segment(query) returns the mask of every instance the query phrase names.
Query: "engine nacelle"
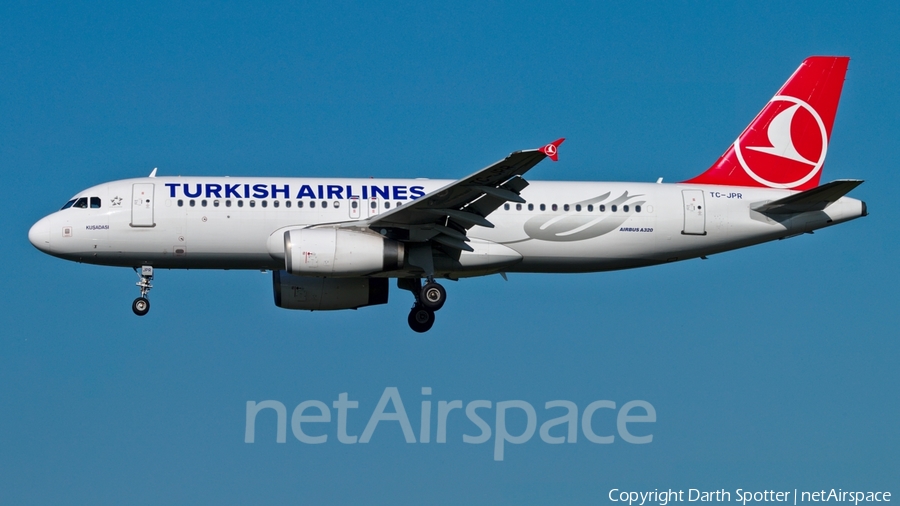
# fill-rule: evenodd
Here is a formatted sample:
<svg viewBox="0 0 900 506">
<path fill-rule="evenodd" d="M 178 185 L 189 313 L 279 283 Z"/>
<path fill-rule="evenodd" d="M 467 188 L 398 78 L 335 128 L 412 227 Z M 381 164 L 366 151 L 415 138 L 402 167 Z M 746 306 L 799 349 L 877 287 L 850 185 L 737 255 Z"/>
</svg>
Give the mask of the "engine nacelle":
<svg viewBox="0 0 900 506">
<path fill-rule="evenodd" d="M 404 249 L 403 244 L 376 234 L 331 228 L 316 228 L 314 229 L 289 229 L 277 232 L 271 236 L 268 245 L 270 254 L 276 258 L 283 258 L 286 271 L 291 274 L 309 276 L 356 276 L 394 270 L 402 268 L 404 261 Z"/>
<path fill-rule="evenodd" d="M 281 308 L 305 310 L 331 310 L 350 309 L 387 303 L 389 292 L 389 278 L 335 278 L 300 276 L 295 276 L 283 271 L 273 271 L 273 285 L 275 305 Z"/>
</svg>

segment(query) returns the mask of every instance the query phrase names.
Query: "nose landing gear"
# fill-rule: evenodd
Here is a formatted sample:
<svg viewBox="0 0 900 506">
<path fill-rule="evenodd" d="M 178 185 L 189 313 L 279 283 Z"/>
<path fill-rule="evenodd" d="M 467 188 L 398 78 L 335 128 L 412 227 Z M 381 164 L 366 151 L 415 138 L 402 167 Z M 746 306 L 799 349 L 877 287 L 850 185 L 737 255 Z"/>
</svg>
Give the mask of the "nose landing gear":
<svg viewBox="0 0 900 506">
<path fill-rule="evenodd" d="M 150 282 L 153 278 L 153 266 L 142 266 L 139 274 L 140 280 L 136 284 L 140 289 L 140 296 L 133 301 L 132 306 L 133 312 L 138 316 L 145 316 L 149 311 L 150 307 L 150 303 L 147 296 L 152 286 Z M 138 273 L 138 269 L 136 267 L 134 272 Z"/>
<path fill-rule="evenodd" d="M 424 333 L 431 329 L 435 320 L 435 312 L 442 308 L 446 300 L 446 291 L 443 286 L 435 282 L 433 277 L 428 276 L 426 285 L 422 286 L 421 279 L 413 278 L 398 279 L 398 286 L 413 293 L 415 302 L 408 316 L 408 323 L 411 329 L 418 333 Z"/>
</svg>

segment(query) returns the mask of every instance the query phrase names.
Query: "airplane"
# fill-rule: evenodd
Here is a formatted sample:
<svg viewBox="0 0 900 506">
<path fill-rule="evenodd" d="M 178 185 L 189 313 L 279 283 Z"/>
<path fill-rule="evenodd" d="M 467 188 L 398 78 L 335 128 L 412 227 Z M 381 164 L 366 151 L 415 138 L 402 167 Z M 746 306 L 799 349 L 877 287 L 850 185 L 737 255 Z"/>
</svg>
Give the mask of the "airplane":
<svg viewBox="0 0 900 506">
<path fill-rule="evenodd" d="M 457 180 L 221 177 L 160 177 L 155 170 L 147 177 L 106 182 L 79 192 L 59 210 L 37 221 L 29 230 L 29 240 L 39 251 L 74 262 L 134 268 L 140 293 L 131 306 L 137 316 L 148 314 L 154 269 L 252 269 L 272 272 L 274 302 L 280 308 L 312 311 L 350 309 L 387 303 L 391 277 L 414 297 L 407 321 L 413 332 L 428 332 L 448 295 L 438 280 L 520 272 L 547 273 L 580 273 L 635 268 L 691 259 L 811 232 L 868 215 L 865 202 L 844 196 L 864 181 L 839 180 L 819 185 L 849 57 L 808 57 L 709 170 L 680 183 L 619 182 L 527 181 L 523 175 L 546 157 L 556 162 L 562 138 L 537 149 L 518 151 L 473 174 Z"/>
</svg>

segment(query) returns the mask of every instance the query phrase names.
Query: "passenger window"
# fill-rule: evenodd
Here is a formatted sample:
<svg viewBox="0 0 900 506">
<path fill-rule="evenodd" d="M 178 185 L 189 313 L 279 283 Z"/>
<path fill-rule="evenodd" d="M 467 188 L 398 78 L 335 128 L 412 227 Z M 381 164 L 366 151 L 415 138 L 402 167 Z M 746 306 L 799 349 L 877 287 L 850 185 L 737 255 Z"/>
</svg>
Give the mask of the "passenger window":
<svg viewBox="0 0 900 506">
<path fill-rule="evenodd" d="M 590 204 L 588 205 L 587 206 L 587 211 L 589 212 L 593 212 L 593 206 L 594 205 Z"/>
<path fill-rule="evenodd" d="M 510 205 L 507 203 L 505 203 L 504 206 L 504 210 L 510 210 Z"/>
<path fill-rule="evenodd" d="M 385 209 L 389 209 L 391 207 L 391 203 L 388 201 L 387 201 L 384 203 Z"/>
<path fill-rule="evenodd" d="M 249 206 L 252 208 L 255 207 L 255 202 L 254 200 L 250 200 L 249 202 Z"/>
<path fill-rule="evenodd" d="M 323 201 L 321 204 L 322 209 L 323 208 L 327 208 L 328 206 L 328 205 L 327 201 Z"/>
<path fill-rule="evenodd" d="M 569 204 L 565 204 L 564 207 L 564 211 L 569 211 L 570 207 Z"/>
<path fill-rule="evenodd" d="M 280 202 L 278 200 L 274 200 L 276 201 L 273 201 L 273 207 L 278 208 L 280 206 Z"/>
<path fill-rule="evenodd" d="M 87 198 L 83 197 L 77 200 L 73 206 L 73 207 L 78 208 L 87 208 Z"/>
<path fill-rule="evenodd" d="M 179 199 L 177 202 L 177 206 L 179 207 L 183 207 L 184 203 L 182 199 Z"/>
<path fill-rule="evenodd" d="M 239 207 L 243 207 L 244 203 L 243 200 L 238 200 L 237 202 L 237 206 Z"/>
<path fill-rule="evenodd" d="M 297 207 L 299 208 L 303 208 L 304 206 L 304 202 L 302 201 L 298 201 L 297 203 Z"/>
<path fill-rule="evenodd" d="M 625 212 L 629 212 L 629 207 L 628 205 L 624 205 L 623 207 L 623 211 Z"/>
<path fill-rule="evenodd" d="M 530 203 L 528 205 L 528 209 L 529 211 L 533 211 L 534 209 L 534 205 Z"/>
<path fill-rule="evenodd" d="M 264 208 L 266 208 L 268 204 L 268 201 L 264 200 L 262 201 L 261 202 L 261 206 Z"/>
<path fill-rule="evenodd" d="M 339 208 L 340 206 L 340 202 L 338 201 L 334 201 L 333 203 L 333 207 L 335 208 Z"/>
<path fill-rule="evenodd" d="M 375 201 L 372 201 L 370 205 L 371 209 L 375 209 L 377 205 Z"/>
<path fill-rule="evenodd" d="M 553 212 L 554 211 L 557 211 L 558 207 L 557 204 L 552 204 L 551 208 Z"/>
<path fill-rule="evenodd" d="M 289 200 L 285 202 L 285 204 L 286 208 L 290 208 L 292 204 Z"/>
<path fill-rule="evenodd" d="M 617 207 L 616 205 L 612 205 L 611 208 L 611 212 L 617 212 Z"/>
<path fill-rule="evenodd" d="M 311 201 L 310 204 L 310 208 L 315 208 L 316 206 L 316 201 Z"/>
<path fill-rule="evenodd" d="M 517 211 L 521 211 L 522 209 L 522 205 L 520 204 L 516 204 L 516 209 Z"/>
<path fill-rule="evenodd" d="M 90 207 L 94 209 L 102 207 L 101 206 L 101 199 L 98 197 L 91 197 L 90 200 Z"/>
<path fill-rule="evenodd" d="M 206 201 L 205 199 L 201 201 L 201 205 L 202 207 L 206 207 L 207 205 L 207 199 Z"/>
<path fill-rule="evenodd" d="M 641 207 L 640 205 L 636 205 L 635 207 L 635 211 L 636 213 L 640 213 L 641 211 Z"/>
<path fill-rule="evenodd" d="M 214 200 L 213 202 L 213 206 L 215 207 L 219 207 L 219 204 L 220 206 L 219 200 Z"/>
<path fill-rule="evenodd" d="M 546 205 L 544 204 L 540 204 L 540 209 L 541 211 L 545 211 L 546 209 Z"/>
<path fill-rule="evenodd" d="M 579 212 L 582 210 L 582 206 L 579 204 L 577 204 L 575 208 L 576 211 Z"/>
<path fill-rule="evenodd" d="M 196 202 L 194 201 L 196 200 L 191 199 L 189 202 L 190 207 L 195 207 Z"/>
<path fill-rule="evenodd" d="M 353 209 L 357 209 L 358 207 L 358 201 L 354 200 L 352 201 L 351 202 L 351 208 Z"/>
<path fill-rule="evenodd" d="M 225 206 L 227 207 L 231 207 L 232 203 L 232 201 L 230 200 L 226 200 L 225 202 Z"/>
<path fill-rule="evenodd" d="M 601 204 L 598 208 L 599 211 L 601 212 L 605 212 L 606 210 L 606 206 Z"/>
</svg>

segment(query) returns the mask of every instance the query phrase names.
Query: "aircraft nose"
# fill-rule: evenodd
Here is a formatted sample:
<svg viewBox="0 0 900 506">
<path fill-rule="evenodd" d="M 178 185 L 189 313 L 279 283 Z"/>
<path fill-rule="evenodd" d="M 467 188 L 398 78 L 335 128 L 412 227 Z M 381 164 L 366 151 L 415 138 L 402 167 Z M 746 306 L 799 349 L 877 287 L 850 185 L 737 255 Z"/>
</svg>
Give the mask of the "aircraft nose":
<svg viewBox="0 0 900 506">
<path fill-rule="evenodd" d="M 50 248 L 50 226 L 47 218 L 43 218 L 37 222 L 30 228 L 28 236 L 29 240 L 33 246 L 43 252 L 49 252 Z"/>
</svg>

